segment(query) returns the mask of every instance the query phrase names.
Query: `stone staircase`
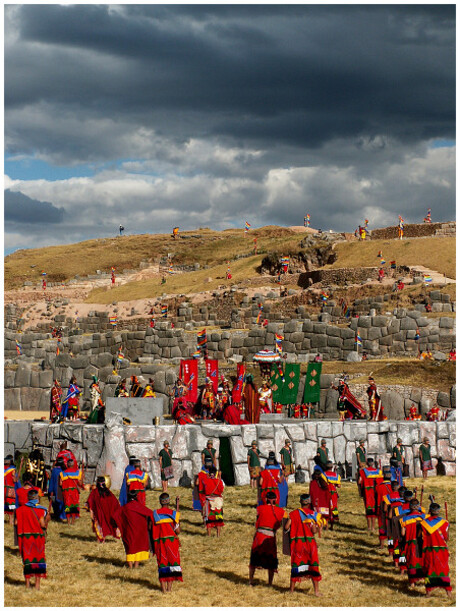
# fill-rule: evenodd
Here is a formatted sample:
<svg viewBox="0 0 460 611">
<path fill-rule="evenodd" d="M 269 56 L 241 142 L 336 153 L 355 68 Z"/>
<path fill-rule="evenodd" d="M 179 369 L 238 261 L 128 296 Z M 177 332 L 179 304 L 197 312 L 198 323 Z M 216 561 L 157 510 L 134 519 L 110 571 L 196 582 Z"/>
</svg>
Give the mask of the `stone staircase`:
<svg viewBox="0 0 460 611">
<path fill-rule="evenodd" d="M 449 222 L 447 223 L 442 223 L 440 228 L 437 228 L 435 232 L 435 236 L 444 237 L 455 237 L 456 235 L 456 223 L 454 222 Z"/>
</svg>

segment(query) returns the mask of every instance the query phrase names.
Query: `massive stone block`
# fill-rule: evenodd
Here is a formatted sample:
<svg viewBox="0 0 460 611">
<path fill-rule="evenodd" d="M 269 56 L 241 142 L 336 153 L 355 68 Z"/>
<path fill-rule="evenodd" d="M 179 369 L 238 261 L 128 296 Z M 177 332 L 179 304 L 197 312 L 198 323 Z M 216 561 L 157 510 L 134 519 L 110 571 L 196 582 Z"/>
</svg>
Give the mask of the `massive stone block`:
<svg viewBox="0 0 460 611">
<path fill-rule="evenodd" d="M 246 485 L 250 484 L 250 478 L 248 469 L 247 465 L 243 464 L 236 464 L 234 466 L 235 484 L 239 486 Z"/>
<path fill-rule="evenodd" d="M 381 392 L 381 402 L 384 409 L 385 414 L 389 420 L 404 420 L 405 416 L 404 407 L 404 400 L 402 396 L 398 393 L 393 391 Z"/>
<path fill-rule="evenodd" d="M 122 482 L 124 470 L 128 463 L 128 456 L 125 448 L 124 427 L 122 423 L 122 416 L 115 414 L 109 414 L 106 418 L 104 432 L 105 446 L 95 472 L 99 475 L 109 474 L 111 478 L 114 489 L 120 489 Z"/>
<path fill-rule="evenodd" d="M 7 425 L 5 422 L 5 429 L 7 426 L 7 439 L 9 443 L 13 443 L 16 449 L 28 448 L 32 449 L 32 435 L 31 424 L 26 421 L 10 421 Z"/>
<path fill-rule="evenodd" d="M 244 446 L 242 438 L 238 436 L 233 436 L 230 440 L 230 444 L 232 459 L 234 464 L 241 463 L 247 463 L 247 455 L 248 449 Z"/>
</svg>

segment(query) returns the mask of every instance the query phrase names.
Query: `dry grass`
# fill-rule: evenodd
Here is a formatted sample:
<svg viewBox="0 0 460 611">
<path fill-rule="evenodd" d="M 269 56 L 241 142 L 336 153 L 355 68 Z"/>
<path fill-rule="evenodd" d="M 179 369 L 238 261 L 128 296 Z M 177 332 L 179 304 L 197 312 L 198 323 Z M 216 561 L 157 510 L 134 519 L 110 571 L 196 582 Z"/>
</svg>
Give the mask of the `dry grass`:
<svg viewBox="0 0 460 611">
<path fill-rule="evenodd" d="M 456 278 L 456 238 L 436 238 L 429 237 L 424 238 L 397 240 L 373 240 L 361 242 L 341 242 L 334 247 L 339 259 L 324 268 L 359 267 L 377 267 L 379 262 L 377 254 L 381 249 L 387 263 L 394 259 L 398 265 L 421 265 L 452 278 Z"/>
<path fill-rule="evenodd" d="M 6 257 L 4 274 L 5 288 L 9 289 L 21 286 L 24 281 L 39 282 L 41 271 L 45 269 L 49 282 L 61 282 L 79 275 L 95 274 L 97 270 L 109 272 L 113 265 L 118 270 L 138 268 L 141 261 L 146 260 L 158 262 L 160 258 L 172 252 L 175 264 L 193 264 L 198 262 L 201 266 L 208 265 L 223 264 L 237 255 L 253 253 L 253 238 L 257 236 L 259 252 L 274 251 L 287 253 L 286 249 L 295 248 L 304 237 L 287 228 L 269 226 L 252 231 L 246 237 L 243 230 L 236 229 L 220 232 L 204 229 L 182 232 L 184 236 L 198 236 L 185 239 L 173 240 L 170 234 L 147 234 L 92 240 L 74 244 L 36 249 L 20 250 Z"/>
<path fill-rule="evenodd" d="M 88 606 L 243 606 L 247 607 L 328 606 L 455 606 L 455 597 L 451 601 L 440 591 L 431 599 L 425 599 L 423 585 L 411 593 L 407 587 L 407 578 L 394 568 L 387 553 L 378 549 L 378 536 L 367 534 L 363 509 L 355 484 L 345 483 L 340 493 L 341 523 L 335 531 L 326 533 L 318 540 L 320 564 L 323 579 L 320 585 L 323 596 L 319 600 L 313 597 L 310 584 L 302 583 L 299 591 L 289 595 L 290 559 L 280 554 L 280 567 L 272 589 L 266 585 L 266 571 L 256 571 L 256 587 L 250 588 L 247 583 L 248 563 L 254 527 L 254 493 L 247 487 L 228 487 L 225 492 L 224 512 L 226 524 L 221 540 L 206 537 L 199 514 L 191 511 L 191 489 L 178 489 L 181 499 L 181 560 L 185 582 L 174 585 L 173 593 L 164 597 L 159 590 L 156 561 L 151 560 L 132 573 L 125 567 L 122 543 L 113 541 L 100 546 L 91 530 L 89 515 L 85 513 L 74 527 L 50 523 L 47 547 L 48 577 L 39 593 L 27 592 L 23 586 L 21 561 L 14 550 L 11 527 L 5 525 L 5 606 L 45 606 L 49 607 Z M 455 550 L 456 532 L 455 509 L 455 478 L 431 478 L 424 494 L 433 493 L 438 501 L 448 500 L 450 520 L 451 579 L 455 584 Z M 299 495 L 307 486 L 291 485 L 288 510 L 296 509 Z M 147 496 L 148 507 L 156 506 L 159 493 L 151 491 Z M 411 486 L 420 485 L 421 480 L 408 480 Z"/>
<path fill-rule="evenodd" d="M 430 388 L 446 392 L 456 383 L 456 368 L 453 362 L 436 363 L 432 361 L 423 361 L 411 359 L 379 359 L 355 363 L 327 361 L 323 363 L 322 373 L 344 373 L 352 374 L 363 373 L 362 377 L 353 378 L 353 383 L 367 383 L 371 371 L 378 385 L 386 385 L 399 384 L 422 388 Z"/>
</svg>

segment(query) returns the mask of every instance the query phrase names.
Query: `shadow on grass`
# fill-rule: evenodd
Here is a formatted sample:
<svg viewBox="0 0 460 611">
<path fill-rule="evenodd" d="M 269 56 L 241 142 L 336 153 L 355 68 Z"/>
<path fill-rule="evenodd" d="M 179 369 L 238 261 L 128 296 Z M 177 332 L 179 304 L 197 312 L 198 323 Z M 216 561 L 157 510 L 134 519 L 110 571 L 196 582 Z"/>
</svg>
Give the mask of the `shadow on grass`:
<svg viewBox="0 0 460 611">
<path fill-rule="evenodd" d="M 126 562 L 122 560 L 95 556 L 84 554 L 81 556 L 89 562 L 95 562 L 99 564 L 110 565 L 123 568 L 127 566 Z"/>
<path fill-rule="evenodd" d="M 142 586 L 152 590 L 161 591 L 161 587 L 153 582 L 146 579 L 133 577 L 129 576 L 106 575 L 105 578 L 108 579 L 115 580 L 132 583 L 132 584 Z M 135 571 L 135 569 L 132 570 Z"/>
<path fill-rule="evenodd" d="M 408 588 L 408 581 L 403 582 L 397 579 L 392 575 L 388 573 L 383 573 L 374 565 L 371 567 L 366 565 L 366 573 L 358 572 L 347 567 L 342 567 L 341 573 L 350 575 L 365 585 L 374 585 L 379 587 L 388 589 L 394 592 L 396 591 L 409 597 L 414 598 L 425 599 L 424 594 Z"/>
<path fill-rule="evenodd" d="M 13 578 L 6 574 L 5 575 L 4 580 L 5 584 L 13 585 L 14 586 L 20 586 L 24 588 L 25 588 L 25 580 L 21 580 Z"/>
<path fill-rule="evenodd" d="M 17 548 L 11 547 L 7 545 L 4 546 L 4 551 L 14 556 L 18 556 L 19 554 L 19 549 Z"/>
<path fill-rule="evenodd" d="M 207 568 L 207 572 L 212 573 L 221 578 L 231 582 L 235 584 L 241 585 L 245 585 L 249 587 L 249 577 L 243 577 L 231 571 L 219 570 Z M 266 586 L 271 590 L 275 590 L 281 592 L 286 592 L 288 588 L 274 584 L 269 587 L 267 580 L 258 579 L 256 576 L 254 579 L 254 586 Z"/>
<path fill-rule="evenodd" d="M 62 533 L 62 532 L 58 534 L 61 538 L 76 539 L 82 541 L 88 542 L 92 542 L 96 543 L 98 539 L 94 536 L 80 535 L 81 534 Z"/>
</svg>

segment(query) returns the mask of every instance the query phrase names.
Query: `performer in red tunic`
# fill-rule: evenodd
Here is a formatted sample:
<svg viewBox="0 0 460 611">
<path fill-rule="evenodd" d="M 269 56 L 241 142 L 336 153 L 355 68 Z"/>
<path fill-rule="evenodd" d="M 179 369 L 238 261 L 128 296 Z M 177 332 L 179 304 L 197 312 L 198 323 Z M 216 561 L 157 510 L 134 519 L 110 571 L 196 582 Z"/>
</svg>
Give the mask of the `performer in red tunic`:
<svg viewBox="0 0 460 611">
<path fill-rule="evenodd" d="M 160 584 L 163 592 L 164 593 L 172 590 L 173 581 L 183 581 L 180 560 L 180 545 L 178 537 L 180 529 L 179 497 L 176 497 L 176 510 L 170 509 L 170 498 L 168 493 L 164 492 L 159 497 L 161 507 L 153 512 L 153 535 L 154 549 L 157 560 Z"/>
<path fill-rule="evenodd" d="M 332 527 L 332 521 L 333 517 L 332 512 L 332 499 L 327 480 L 321 468 L 317 465 L 316 465 L 313 472 L 309 490 L 313 509 L 321 515 L 325 521 L 325 529 L 327 530 L 329 523 Z"/>
<path fill-rule="evenodd" d="M 324 477 L 326 478 L 331 496 L 331 507 L 332 513 L 331 522 L 331 530 L 334 521 L 339 521 L 338 504 L 338 500 L 339 496 L 337 490 L 341 485 L 341 477 L 333 469 L 333 465 L 332 461 L 328 461 L 326 465 L 327 469 L 324 473 Z"/>
<path fill-rule="evenodd" d="M 311 579 L 313 584 L 315 596 L 319 596 L 319 582 L 321 578 L 319 563 L 317 546 L 314 535 L 319 530 L 308 509 L 310 501 L 310 495 L 303 493 L 300 497 L 300 508 L 290 513 L 289 518 L 285 525 L 285 530 L 289 532 L 290 540 L 291 562 L 291 572 L 290 591 L 294 592 L 296 583 L 303 581 L 301 580 Z"/>
<path fill-rule="evenodd" d="M 4 514 L 8 516 L 10 525 L 13 525 L 13 521 L 14 511 L 16 507 L 16 485 L 17 481 L 16 470 L 14 464 L 14 460 L 12 455 L 9 455 L 4 458 Z"/>
<path fill-rule="evenodd" d="M 46 578 L 45 536 L 46 528 L 50 518 L 47 509 L 38 504 L 38 494 L 36 490 L 29 490 L 28 495 L 28 500 L 26 504 L 17 508 L 15 518 L 15 525 L 17 530 L 19 549 L 22 560 L 26 587 L 31 588 L 30 578 L 35 575 L 35 588 L 39 591 L 41 578 Z"/>
<path fill-rule="evenodd" d="M 391 490 L 391 471 L 388 466 L 384 466 L 382 471 L 383 481 L 376 485 L 375 489 L 376 493 L 377 511 L 379 535 L 380 547 L 384 548 L 384 542 L 387 537 L 386 528 L 386 515 L 384 507 L 384 502 L 383 500 L 386 495 L 390 494 Z"/>
<path fill-rule="evenodd" d="M 56 457 L 56 461 L 61 458 L 64 462 L 65 468 L 69 467 L 68 466 L 68 462 L 69 460 L 73 460 L 76 465 L 77 463 L 75 456 L 71 450 L 67 449 L 67 442 L 63 442 L 60 446 L 60 450 Z"/>
<path fill-rule="evenodd" d="M 134 469 L 126 473 L 126 482 L 128 491 L 133 490 L 137 490 L 137 501 L 145 505 L 146 503 L 146 496 L 145 492 L 149 477 L 148 474 L 141 469 L 141 461 L 136 459 L 133 463 Z"/>
<path fill-rule="evenodd" d="M 425 576 L 423 567 L 422 548 L 422 538 L 421 521 L 426 517 L 417 499 L 410 500 L 410 511 L 400 518 L 401 534 L 405 543 L 405 554 L 407 573 L 409 581 L 409 587 L 413 587 L 417 581 L 423 580 Z"/>
<path fill-rule="evenodd" d="M 375 518 L 377 514 L 376 486 L 383 481 L 383 475 L 381 471 L 374 466 L 374 460 L 371 458 L 367 458 L 367 466 L 359 471 L 359 477 L 358 484 L 362 490 L 367 522 L 369 531 L 373 532 L 375 529 Z"/>
<path fill-rule="evenodd" d="M 244 385 L 243 398 L 245 409 L 245 417 L 247 421 L 253 424 L 257 424 L 259 422 L 261 409 L 258 390 L 254 384 L 253 378 L 251 374 L 248 374 Z"/>
<path fill-rule="evenodd" d="M 381 403 L 381 399 L 379 394 L 377 388 L 375 381 L 373 377 L 369 377 L 369 385 L 366 392 L 368 396 L 370 420 L 379 420 L 377 421 L 385 420 L 386 418 L 383 413 L 383 407 Z"/>
<path fill-rule="evenodd" d="M 383 510 L 383 514 L 382 518 L 385 523 L 385 529 L 387 540 L 388 551 L 389 555 L 393 555 L 394 548 L 394 544 L 391 511 L 393 504 L 402 504 L 402 500 L 399 489 L 400 489 L 398 480 L 391 480 L 390 489 L 389 493 L 383 495 L 381 505 Z"/>
<path fill-rule="evenodd" d="M 120 531 L 126 554 L 126 558 L 129 568 L 137 568 L 140 562 L 149 559 L 149 555 L 150 544 L 149 533 L 153 519 L 153 512 L 137 500 L 137 490 L 130 490 L 127 496 L 127 503 L 121 507 L 114 515 L 115 520 Z"/>
<path fill-rule="evenodd" d="M 221 530 L 224 525 L 223 512 L 223 492 L 225 486 L 223 481 L 217 477 L 217 468 L 213 465 L 209 467 L 209 475 L 203 479 L 203 489 L 205 500 L 203 511 L 204 520 L 207 530 L 208 537 L 211 535 L 211 529 L 215 526 L 218 538 L 220 536 Z"/>
<path fill-rule="evenodd" d="M 61 399 L 63 391 L 59 381 L 55 378 L 54 384 L 51 390 L 50 399 L 50 421 L 54 422 L 59 420 L 61 412 Z"/>
<path fill-rule="evenodd" d="M 268 492 L 273 492 L 275 495 L 276 505 L 279 505 L 280 501 L 280 495 L 278 486 L 283 478 L 281 469 L 269 468 L 276 466 L 276 459 L 270 455 L 267 459 L 265 469 L 261 471 L 259 482 L 260 502 L 265 505 Z"/>
<path fill-rule="evenodd" d="M 184 404 L 184 399 L 180 398 L 177 402 L 173 408 L 172 415 L 173 419 L 180 425 L 190 424 L 194 424 L 195 420 L 190 414 L 188 410 Z"/>
<path fill-rule="evenodd" d="M 80 510 L 79 505 L 80 495 L 79 490 L 84 488 L 82 481 L 82 472 L 78 467 L 74 461 L 70 459 L 66 470 L 60 473 L 60 481 L 67 520 L 67 523 L 73 525 L 75 521 L 80 515 Z"/>
<path fill-rule="evenodd" d="M 265 498 L 265 503 L 257 508 L 257 517 L 255 526 L 256 530 L 252 544 L 249 568 L 249 585 L 254 585 L 253 581 L 255 570 L 259 568 L 267 569 L 268 573 L 268 584 L 272 586 L 274 574 L 278 568 L 278 563 L 276 537 L 276 532 L 282 524 L 283 518 L 287 518 L 287 514 L 285 510 L 276 506 L 276 494 L 272 491 L 268 491 Z"/>
<path fill-rule="evenodd" d="M 452 589 L 450 581 L 449 570 L 449 554 L 447 543 L 449 538 L 448 534 L 449 522 L 440 517 L 440 506 L 436 503 L 431 503 L 429 509 L 429 515 L 424 518 L 420 523 L 422 528 L 423 536 L 423 565 L 425 573 L 425 579 L 426 595 L 430 596 L 435 588 L 444 588 L 450 598 Z"/>
<path fill-rule="evenodd" d="M 39 488 L 32 485 L 33 474 L 29 472 L 25 472 L 22 477 L 22 487 L 17 489 L 16 494 L 18 502 L 18 506 L 24 506 L 28 501 L 28 492 L 31 490 L 35 490 L 40 498 L 44 496 L 43 491 Z"/>
<path fill-rule="evenodd" d="M 106 536 L 112 536 L 119 539 L 120 535 L 114 516 L 120 507 L 119 501 L 111 491 L 107 488 L 105 476 L 98 476 L 96 486 L 91 492 L 87 501 L 87 505 L 91 515 L 93 532 L 96 534 L 99 543 L 104 543 Z"/>
</svg>

